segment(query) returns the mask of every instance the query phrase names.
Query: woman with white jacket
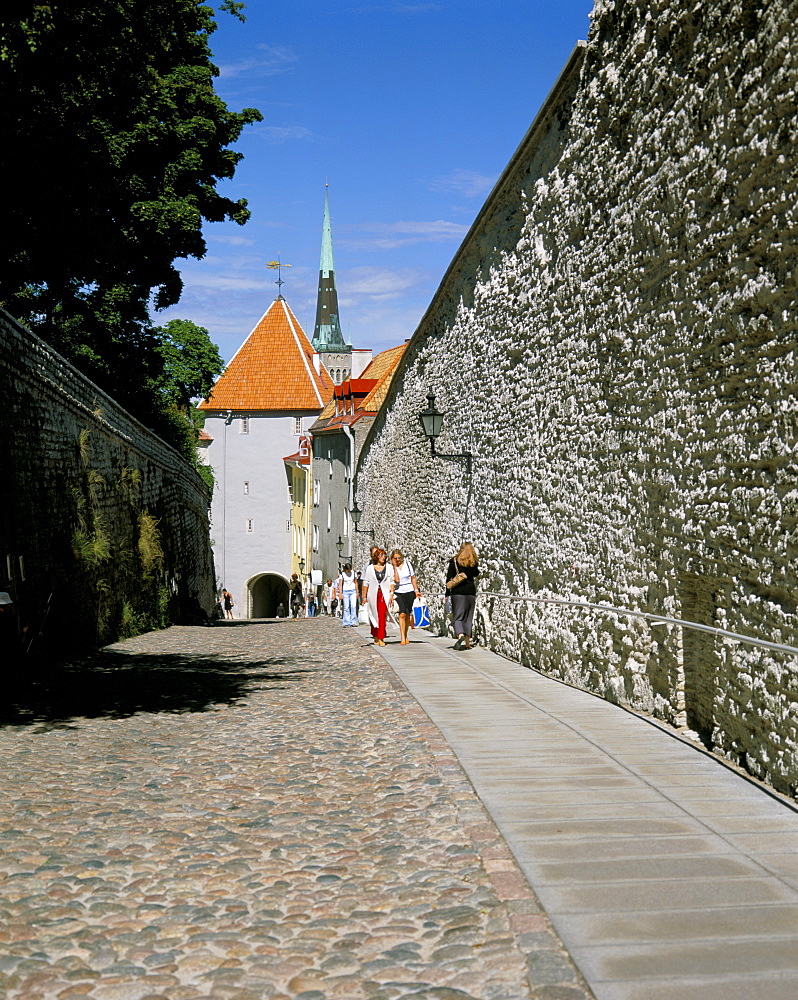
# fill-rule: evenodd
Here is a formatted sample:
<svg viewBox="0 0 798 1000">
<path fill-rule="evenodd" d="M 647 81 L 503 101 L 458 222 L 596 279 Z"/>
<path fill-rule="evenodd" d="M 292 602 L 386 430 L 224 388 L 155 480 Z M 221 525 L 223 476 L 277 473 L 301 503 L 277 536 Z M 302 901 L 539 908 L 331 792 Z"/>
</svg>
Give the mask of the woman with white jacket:
<svg viewBox="0 0 798 1000">
<path fill-rule="evenodd" d="M 380 548 L 372 549 L 372 563 L 368 566 L 362 579 L 362 590 L 363 602 L 367 605 L 374 645 L 384 646 L 388 611 L 393 600 L 394 586 L 394 572 L 386 566 L 387 552 Z"/>
</svg>

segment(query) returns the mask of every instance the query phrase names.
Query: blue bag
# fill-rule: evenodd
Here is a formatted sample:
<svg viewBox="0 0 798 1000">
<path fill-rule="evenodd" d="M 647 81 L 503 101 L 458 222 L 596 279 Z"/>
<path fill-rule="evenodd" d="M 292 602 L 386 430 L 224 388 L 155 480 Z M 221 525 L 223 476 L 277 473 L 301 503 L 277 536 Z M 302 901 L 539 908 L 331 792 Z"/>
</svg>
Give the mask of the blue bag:
<svg viewBox="0 0 798 1000">
<path fill-rule="evenodd" d="M 425 628 L 430 626 L 430 618 L 428 606 L 424 600 L 420 598 L 415 598 L 413 605 L 413 628 Z"/>
</svg>

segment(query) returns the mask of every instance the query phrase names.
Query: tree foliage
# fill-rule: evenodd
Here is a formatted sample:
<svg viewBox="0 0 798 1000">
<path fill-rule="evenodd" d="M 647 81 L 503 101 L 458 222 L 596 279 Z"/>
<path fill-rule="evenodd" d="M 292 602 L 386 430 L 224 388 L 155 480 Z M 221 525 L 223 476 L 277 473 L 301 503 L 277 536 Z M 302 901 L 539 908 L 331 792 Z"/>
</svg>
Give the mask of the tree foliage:
<svg viewBox="0 0 798 1000">
<path fill-rule="evenodd" d="M 178 302 L 182 287 L 175 260 L 205 255 L 202 221 L 247 221 L 246 201 L 234 201 L 218 194 L 216 182 L 232 177 L 241 155 L 229 148 L 246 124 L 262 119 L 255 109 L 231 112 L 213 89 L 216 74 L 207 40 L 216 27 L 212 9 L 193 0 L 22 0 L 0 11 L 0 132 L 3 136 L 1 226 L 5 251 L 0 269 L 0 303 L 77 364 L 90 377 L 146 421 L 162 402 L 164 365 L 175 359 L 149 323 L 149 307 L 162 308 Z M 234 0 L 224 0 L 223 8 L 240 17 L 241 4 Z"/>
<path fill-rule="evenodd" d="M 210 339 L 208 331 L 188 320 L 174 319 L 155 331 L 158 336 L 157 350 L 162 362 L 162 371 L 159 381 L 159 390 L 165 403 L 187 413 L 194 398 L 205 398 L 209 395 L 214 382 L 224 369 L 224 364 L 217 347 Z"/>
</svg>

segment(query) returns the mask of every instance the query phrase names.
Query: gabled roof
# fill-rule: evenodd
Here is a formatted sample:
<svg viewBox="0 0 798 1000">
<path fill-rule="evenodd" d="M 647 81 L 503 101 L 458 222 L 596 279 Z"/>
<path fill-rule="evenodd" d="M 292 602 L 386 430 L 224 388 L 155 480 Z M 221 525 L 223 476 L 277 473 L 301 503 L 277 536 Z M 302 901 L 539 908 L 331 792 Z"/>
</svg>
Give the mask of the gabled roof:
<svg viewBox="0 0 798 1000">
<path fill-rule="evenodd" d="M 382 352 L 373 359 L 362 374 L 361 378 L 377 379 L 377 384 L 363 401 L 360 408 L 365 411 L 377 412 L 385 399 L 392 380 L 393 374 L 407 346 L 407 341 L 401 345 Z"/>
<path fill-rule="evenodd" d="M 296 318 L 283 298 L 279 297 L 270 307 L 236 353 L 214 386 L 209 398 L 198 407 L 204 410 L 284 411 L 321 410 L 333 391 L 333 382 L 312 347 Z M 319 370 L 313 365 L 316 360 Z"/>
<path fill-rule="evenodd" d="M 406 347 L 406 343 L 385 351 L 376 356 L 358 378 L 347 380 L 335 387 L 333 396 L 329 400 L 311 429 L 315 432 L 335 429 L 345 423 L 351 425 L 363 416 L 376 413 L 385 397 L 391 382 L 393 374 Z M 344 409 L 352 412 L 339 413 L 342 402 Z"/>
</svg>

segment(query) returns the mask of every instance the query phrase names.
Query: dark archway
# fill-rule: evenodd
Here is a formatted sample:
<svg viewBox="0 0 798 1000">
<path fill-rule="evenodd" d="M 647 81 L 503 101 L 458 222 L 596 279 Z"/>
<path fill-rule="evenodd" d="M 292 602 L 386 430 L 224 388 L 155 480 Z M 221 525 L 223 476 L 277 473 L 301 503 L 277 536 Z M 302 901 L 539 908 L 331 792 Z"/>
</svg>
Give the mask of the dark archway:
<svg viewBox="0 0 798 1000">
<path fill-rule="evenodd" d="M 248 584 L 250 611 L 250 618 L 273 618 L 277 616 L 278 606 L 282 603 L 287 615 L 289 589 L 288 582 L 285 578 L 277 574 L 266 573 L 251 579 Z"/>
</svg>

